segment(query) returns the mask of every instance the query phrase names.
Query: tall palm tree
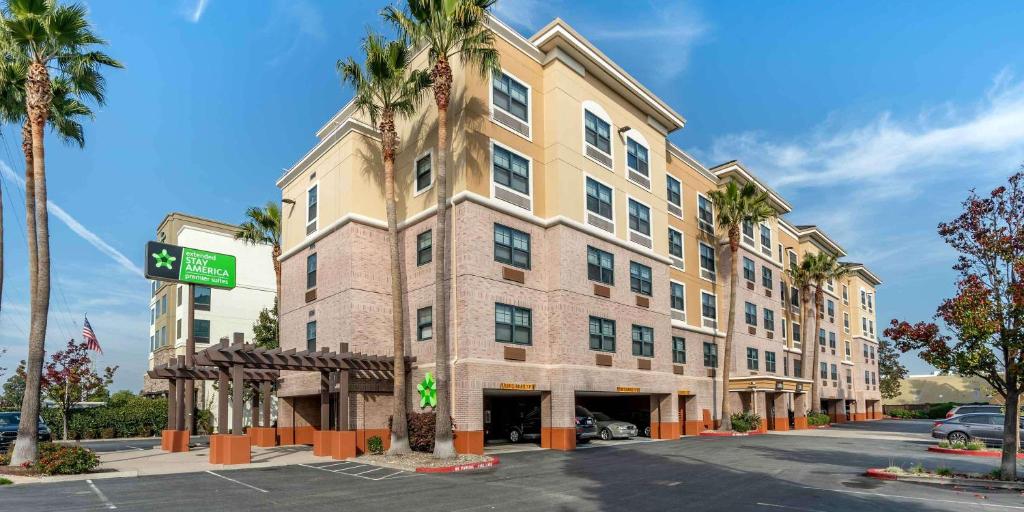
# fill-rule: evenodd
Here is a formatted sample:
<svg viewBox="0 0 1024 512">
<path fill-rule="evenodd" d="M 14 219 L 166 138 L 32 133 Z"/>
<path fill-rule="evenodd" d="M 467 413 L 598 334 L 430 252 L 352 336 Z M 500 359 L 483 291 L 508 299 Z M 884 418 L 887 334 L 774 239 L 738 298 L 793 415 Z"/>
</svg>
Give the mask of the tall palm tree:
<svg viewBox="0 0 1024 512">
<path fill-rule="evenodd" d="M 370 32 L 364 40 L 365 65 L 361 66 L 352 58 L 338 61 L 337 68 L 343 81 L 354 88 L 354 103 L 359 110 L 370 118 L 372 124 L 376 125 L 380 134 L 380 146 L 382 157 L 390 258 L 394 355 L 394 389 L 393 416 L 389 454 L 410 453 L 407 428 L 407 394 L 402 277 L 402 262 L 400 258 L 394 168 L 398 139 L 395 124 L 396 117 L 407 119 L 413 115 L 422 95 L 430 85 L 430 77 L 424 70 L 410 70 L 413 50 L 405 38 L 389 41 Z"/>
<path fill-rule="evenodd" d="M 799 334 L 801 342 L 801 350 L 804 358 L 802 362 L 806 363 L 806 358 L 808 342 L 806 335 L 807 326 L 806 317 L 807 306 L 810 302 L 810 296 L 811 280 L 807 267 L 801 263 L 786 270 L 787 274 L 790 278 L 792 285 L 797 291 L 800 327 Z M 803 376 L 803 372 L 807 371 L 807 365 L 803 364 L 801 368 L 801 377 Z M 814 404 L 810 403 L 808 409 L 812 411 L 816 410 Z M 811 366 L 810 370 L 812 373 L 817 371 L 816 367 Z M 806 414 L 806 411 L 795 411 L 798 413 Z M 787 311 L 789 311 L 789 305 L 786 305 Z M 814 347 L 813 342 L 809 346 Z M 795 330 L 793 334 L 798 334 Z M 792 320 L 790 323 L 792 329 Z"/>
<path fill-rule="evenodd" d="M 246 220 L 239 226 L 239 230 L 235 234 L 235 239 L 254 245 L 266 244 L 272 246 L 272 256 L 276 282 L 276 292 L 277 300 L 280 300 L 281 288 L 281 264 L 279 260 L 281 253 L 281 213 L 279 205 L 273 201 L 268 201 L 263 208 L 254 206 L 247 209 L 245 214 Z"/>
<path fill-rule="evenodd" d="M 723 232 L 726 236 L 730 252 L 729 304 L 728 327 L 724 344 L 722 375 L 723 387 L 721 409 L 722 416 L 720 429 L 724 431 L 732 430 L 728 386 L 732 361 L 732 348 L 735 326 L 738 268 L 737 262 L 739 257 L 741 229 L 744 224 L 749 223 L 756 225 L 776 216 L 775 210 L 770 206 L 767 193 L 758 190 L 754 184 L 749 182 L 739 185 L 731 180 L 723 189 L 713 190 L 709 194 L 714 206 L 720 237 Z"/>
<path fill-rule="evenodd" d="M 40 385 L 50 293 L 50 256 L 47 202 L 44 128 L 57 122 L 49 117 L 56 97 L 53 81 L 67 83 L 73 95 L 103 102 L 105 81 L 100 71 L 103 67 L 121 67 L 120 63 L 95 48 L 107 44 L 94 33 L 88 20 L 86 7 L 78 4 L 62 5 L 53 0 L 7 0 L 3 13 L 1 50 L 6 58 L 26 62 L 24 94 L 31 143 L 34 233 L 29 233 L 31 307 L 26 387 L 21 410 L 21 417 L 34 418 L 38 416 L 40 393 Z M 37 422 L 27 421 L 20 424 L 11 464 L 18 464 L 35 460 L 37 456 Z M 32 255 L 33 246 L 35 250 L 34 266 Z"/>
<path fill-rule="evenodd" d="M 448 262 L 450 231 L 448 212 L 449 195 L 446 170 L 449 140 L 448 135 L 448 110 L 453 80 L 451 61 L 457 58 L 484 76 L 500 71 L 499 55 L 493 44 L 493 34 L 487 26 L 488 11 L 497 0 L 407 0 L 405 12 L 391 5 L 382 12 L 383 16 L 394 25 L 417 47 L 428 48 L 431 68 L 430 75 L 438 115 L 437 170 L 435 191 L 437 200 L 435 247 L 435 308 L 433 334 L 435 341 L 435 379 L 437 391 L 434 456 L 438 458 L 449 458 L 455 455 L 451 418 L 448 328 Z"/>
<path fill-rule="evenodd" d="M 829 280 L 837 281 L 843 278 L 847 273 L 847 269 L 833 256 L 823 253 L 806 254 L 801 263 L 801 271 L 806 274 L 809 286 L 813 286 L 813 304 L 809 311 L 814 317 L 814 334 L 816 338 L 814 342 L 810 344 L 813 354 L 812 372 L 811 401 L 812 410 L 820 409 L 820 373 L 819 369 L 821 349 L 817 340 L 820 331 L 824 305 L 824 283 Z M 806 342 L 803 349 L 806 354 Z"/>
</svg>

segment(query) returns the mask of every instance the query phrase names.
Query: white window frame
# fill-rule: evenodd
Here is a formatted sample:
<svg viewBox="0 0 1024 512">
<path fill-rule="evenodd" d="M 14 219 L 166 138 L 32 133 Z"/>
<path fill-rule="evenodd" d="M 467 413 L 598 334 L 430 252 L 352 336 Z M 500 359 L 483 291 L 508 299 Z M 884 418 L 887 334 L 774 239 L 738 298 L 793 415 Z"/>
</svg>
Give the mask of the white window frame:
<svg viewBox="0 0 1024 512">
<path fill-rule="evenodd" d="M 525 87 L 526 87 L 528 100 L 527 111 L 527 118 L 526 122 L 530 135 L 526 136 L 506 126 L 502 123 L 496 120 L 493 115 L 493 109 L 497 109 L 514 118 L 519 119 L 518 117 L 504 109 L 497 106 L 494 102 L 493 96 L 494 86 L 494 76 L 492 72 L 489 80 L 488 101 L 492 110 L 488 113 L 490 119 L 493 123 L 518 136 L 532 142 L 532 112 L 533 106 L 532 87 L 525 81 L 513 74 L 502 68 L 501 73 L 509 77 Z"/>
<path fill-rule="evenodd" d="M 608 221 L 615 225 L 616 200 L 616 190 L 614 186 L 588 173 L 583 173 L 584 177 L 583 182 L 583 194 L 584 198 L 583 205 L 584 220 L 589 213 Z M 587 177 L 611 190 L 611 218 L 605 217 L 599 213 L 590 211 L 587 207 L 587 191 L 586 187 Z"/>
<path fill-rule="evenodd" d="M 844 305 L 849 305 L 849 287 L 847 284 L 843 284 L 842 287 L 842 301 Z"/>
<path fill-rule="evenodd" d="M 604 168 L 614 172 L 614 158 L 615 125 L 606 110 L 597 103 L 591 100 L 587 100 L 582 103 L 580 122 L 581 132 L 581 151 L 584 157 L 596 163 Z M 586 150 L 589 145 L 586 140 L 586 112 L 589 111 L 596 116 L 609 124 L 609 152 L 607 153 L 594 146 L 591 146 L 597 151 L 608 156 L 611 160 L 612 166 L 610 167 L 599 161 L 588 156 Z"/>
<path fill-rule="evenodd" d="M 412 184 L 414 192 L 412 197 L 416 197 L 432 189 L 435 183 L 436 173 L 433 148 L 426 151 L 415 158 L 412 163 Z M 429 157 L 430 161 L 430 182 L 426 187 L 421 190 L 415 190 L 418 184 L 417 175 L 417 163 L 425 157 Z"/>
<path fill-rule="evenodd" d="M 740 232 L 741 236 L 741 245 L 743 245 L 753 252 L 757 252 L 760 245 L 759 241 L 755 237 L 759 237 L 759 224 L 751 223 L 752 231 L 751 237 L 748 242 L 747 235 L 743 232 L 746 222 L 742 223 Z"/>
<path fill-rule="evenodd" d="M 672 265 L 674 267 L 685 271 L 685 237 L 683 232 L 671 226 L 668 226 L 668 230 L 673 231 L 680 235 L 681 256 L 672 255 L 670 251 L 669 254 L 671 256 L 680 259 L 683 263 L 683 267 L 679 267 Z"/>
<path fill-rule="evenodd" d="M 684 316 L 684 324 L 686 321 L 686 315 L 686 287 L 685 283 L 674 279 L 670 279 L 670 309 L 673 311 L 683 312 Z M 671 284 L 677 284 L 683 287 L 683 295 L 684 309 L 682 310 L 677 309 L 671 306 Z M 717 305 L 716 310 L 717 312 Z"/>
<path fill-rule="evenodd" d="M 799 268 L 800 263 L 799 256 L 796 251 L 790 249 L 786 249 L 786 255 L 787 261 L 781 262 L 783 266 L 787 269 L 791 268 L 789 263 L 790 255 L 792 255 L 792 259 Z"/>
<path fill-rule="evenodd" d="M 321 210 L 320 205 L 319 180 L 317 180 L 306 189 L 305 200 L 306 205 L 305 212 L 307 216 L 307 220 L 305 222 L 305 228 L 308 236 L 310 236 L 318 231 L 320 226 L 318 222 L 319 214 Z M 309 209 L 309 192 L 315 188 L 317 191 L 317 204 L 316 216 L 312 219 L 308 219 Z M 313 231 L 309 233 L 309 226 L 316 225 Z"/>
<path fill-rule="evenodd" d="M 844 312 L 844 332 L 847 334 L 851 333 L 850 332 L 850 315 L 848 312 Z"/>
<path fill-rule="evenodd" d="M 703 301 L 704 295 L 710 296 L 714 299 L 715 309 L 716 316 L 717 316 L 718 310 L 717 294 L 714 293 L 707 290 L 701 289 L 700 304 L 701 326 L 702 328 L 704 325 L 704 321 L 709 320 L 713 321 L 715 325 L 715 330 L 717 330 L 717 318 L 713 318 L 705 317 L 703 313 Z"/>
<path fill-rule="evenodd" d="M 699 277 L 704 280 L 712 283 L 716 282 L 717 276 L 718 263 L 717 256 L 717 252 L 713 246 L 702 241 L 698 241 L 698 267 L 701 272 Z M 711 271 L 715 279 L 709 279 L 703 276 L 703 271 L 708 270 L 703 267 L 701 263 L 700 252 L 700 246 L 705 246 L 711 249 L 715 259 L 715 270 Z"/>
<path fill-rule="evenodd" d="M 532 158 L 494 139 L 490 139 L 489 156 L 489 169 L 490 195 L 492 199 L 495 199 L 495 190 L 499 187 L 504 190 L 529 200 L 531 208 L 527 211 L 533 212 L 534 203 L 533 192 L 535 191 L 534 182 L 534 171 Z M 529 172 L 528 182 L 530 194 L 525 194 L 504 185 L 497 184 L 494 178 L 494 147 L 497 146 L 527 160 Z M 508 204 L 514 207 L 519 206 L 501 200 L 501 204 Z"/>
<path fill-rule="evenodd" d="M 666 201 L 667 203 L 678 207 L 681 213 L 683 210 L 683 188 L 681 180 L 678 179 L 666 172 Z M 673 203 L 668 199 L 667 187 L 670 180 L 676 182 L 679 186 L 679 204 Z M 670 212 L 669 214 L 674 216 L 680 219 L 683 219 L 682 215 L 676 215 Z"/>
<path fill-rule="evenodd" d="M 704 232 L 714 234 L 715 230 L 716 213 L 713 201 L 707 196 L 697 191 L 696 194 L 698 198 L 697 201 L 697 220 L 698 229 Z M 700 200 L 701 198 L 705 199 L 711 206 L 711 222 L 710 231 L 704 230 L 703 227 L 704 221 L 700 217 Z"/>
<path fill-rule="evenodd" d="M 642 189 L 650 192 L 653 181 L 652 177 L 653 173 L 652 152 L 650 145 L 647 141 L 643 134 L 634 128 L 631 128 L 621 135 L 624 150 L 623 154 L 627 180 Z M 648 168 L 646 175 L 628 165 L 628 140 L 631 139 L 636 143 L 647 151 L 647 159 Z M 629 171 L 635 172 L 648 180 L 649 185 L 645 187 L 641 184 L 629 178 Z"/>
<path fill-rule="evenodd" d="M 653 247 L 654 221 L 654 209 L 647 203 L 627 194 L 627 220 L 626 225 L 628 233 L 634 233 L 651 241 Z M 638 231 L 633 230 L 629 225 L 629 216 L 628 205 L 630 200 L 634 201 L 648 209 L 648 221 L 650 233 L 646 234 L 646 235 Z M 635 245 L 641 245 L 639 244 L 634 244 Z"/>
<path fill-rule="evenodd" d="M 761 234 L 759 228 L 758 239 L 759 239 L 758 244 L 760 248 L 761 254 L 766 256 L 770 259 L 772 255 L 772 243 L 774 240 L 774 234 L 770 224 L 766 222 L 762 222 L 760 225 L 760 228 L 767 228 L 769 235 L 769 243 L 766 248 L 763 244 L 763 240 L 761 240 Z M 764 252 L 767 250 L 767 253 Z"/>
</svg>

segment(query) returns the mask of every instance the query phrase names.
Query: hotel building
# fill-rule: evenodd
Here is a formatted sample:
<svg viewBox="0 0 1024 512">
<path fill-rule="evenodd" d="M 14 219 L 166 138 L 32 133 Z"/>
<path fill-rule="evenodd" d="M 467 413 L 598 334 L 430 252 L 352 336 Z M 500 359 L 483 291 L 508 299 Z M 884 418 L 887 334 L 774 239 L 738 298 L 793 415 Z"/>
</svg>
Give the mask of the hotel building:
<svg viewBox="0 0 1024 512">
<path fill-rule="evenodd" d="M 804 360 L 801 323 L 814 344 L 813 319 L 803 319 L 786 270 L 806 253 L 824 251 L 841 258 L 846 252 L 818 228 L 788 222 L 793 206 L 737 161 L 708 168 L 666 138 L 686 125 L 685 119 L 563 21 L 556 19 L 529 39 L 491 18 L 503 72 L 487 79 L 456 65 L 449 124 L 452 147 L 447 164 L 451 197 L 450 326 L 452 404 L 458 451 L 481 452 L 487 441 L 505 436 L 504 427 L 525 414 L 540 414 L 541 446 L 564 450 L 575 448 L 575 406 L 635 421 L 655 438 L 669 439 L 715 427 L 722 393 L 729 393 L 733 411 L 756 410 L 766 429 L 805 428 L 807 410 L 825 409 L 838 421 L 879 417 L 873 295 L 880 282 L 864 265 L 850 264 L 850 278 L 827 286 L 828 305 L 820 323 L 824 332 L 822 404 L 809 405 L 810 384 L 820 373 Z M 318 143 L 277 181 L 283 200 L 283 285 L 280 317 L 282 350 L 337 350 L 343 342 L 354 352 L 391 355 L 391 308 L 385 211 L 377 130 L 349 103 L 317 132 Z M 396 163 L 398 206 L 404 275 L 407 354 L 417 358 L 410 376 L 410 408 L 419 410 L 414 384 L 434 369 L 433 321 L 436 136 L 436 109 L 426 100 L 413 122 L 398 122 L 400 145 Z M 728 325 L 730 251 L 714 235 L 715 212 L 708 194 L 729 181 L 750 182 L 767 192 L 779 218 L 743 230 L 735 325 Z M 319 427 L 319 375 L 283 372 L 279 426 Z M 354 393 L 349 418 L 359 440 L 374 434 L 387 438 L 391 393 L 365 390 Z M 724 362 L 722 346 L 727 328 L 736 332 L 732 360 Z M 719 378 L 722 363 L 733 369 L 728 383 Z M 426 52 L 419 53 L 414 65 L 427 68 Z"/>
</svg>

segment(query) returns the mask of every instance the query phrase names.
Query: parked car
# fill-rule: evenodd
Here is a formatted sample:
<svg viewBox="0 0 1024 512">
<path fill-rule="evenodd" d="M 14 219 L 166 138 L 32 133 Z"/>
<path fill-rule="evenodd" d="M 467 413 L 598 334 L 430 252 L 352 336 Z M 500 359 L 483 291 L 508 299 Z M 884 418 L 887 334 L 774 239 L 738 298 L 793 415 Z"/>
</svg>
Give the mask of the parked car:
<svg viewBox="0 0 1024 512">
<path fill-rule="evenodd" d="M 20 422 L 21 412 L 0 412 L 0 452 L 6 452 L 17 437 L 17 433 Z M 52 437 L 50 430 L 41 417 L 38 419 L 38 430 L 37 434 L 39 442 L 47 442 L 51 441 Z"/>
<path fill-rule="evenodd" d="M 638 434 L 646 437 L 650 437 L 650 411 L 634 411 L 629 414 L 628 418 L 629 422 L 637 426 Z"/>
<path fill-rule="evenodd" d="M 517 443 L 523 440 L 535 440 L 540 438 L 541 432 L 541 409 L 535 407 L 529 411 L 518 421 L 508 425 L 506 437 L 513 443 Z M 586 442 L 598 436 L 598 430 L 597 423 L 591 413 L 583 407 L 575 406 L 575 420 L 576 437 L 578 442 Z"/>
<path fill-rule="evenodd" d="M 946 439 L 952 442 L 965 442 L 973 440 L 980 440 L 992 445 L 1002 445 L 1004 414 L 975 413 L 959 415 L 943 420 L 936 421 L 932 430 L 932 438 Z M 1024 437 L 1024 428 L 1021 427 L 1022 437 Z M 1020 426 L 1024 427 L 1024 423 Z"/>
<path fill-rule="evenodd" d="M 577 442 L 586 442 L 598 436 L 598 428 L 597 423 L 592 413 L 585 408 L 580 406 L 575 406 L 575 422 Z"/>
<path fill-rule="evenodd" d="M 628 439 L 637 436 L 638 430 L 636 426 L 628 422 L 613 419 L 607 415 L 601 412 L 593 412 L 593 416 L 597 423 L 599 436 L 602 440 L 621 439 Z"/>
<path fill-rule="evenodd" d="M 1000 405 L 988 405 L 982 404 L 980 405 L 963 405 L 954 407 L 947 412 L 946 418 L 950 418 L 957 415 L 980 413 L 1004 414 L 1004 406 Z"/>
</svg>

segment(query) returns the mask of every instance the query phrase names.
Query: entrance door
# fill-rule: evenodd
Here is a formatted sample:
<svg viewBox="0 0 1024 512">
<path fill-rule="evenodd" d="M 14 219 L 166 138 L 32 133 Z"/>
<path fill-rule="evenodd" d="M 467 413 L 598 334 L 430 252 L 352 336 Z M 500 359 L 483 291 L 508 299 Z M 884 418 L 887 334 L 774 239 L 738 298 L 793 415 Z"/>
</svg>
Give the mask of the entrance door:
<svg viewBox="0 0 1024 512">
<path fill-rule="evenodd" d="M 765 404 L 767 428 L 769 430 L 775 430 L 775 395 L 772 393 L 765 393 Z"/>
<path fill-rule="evenodd" d="M 678 396 L 678 418 L 680 426 L 680 436 L 685 435 L 685 432 L 687 423 L 686 410 L 686 406 L 687 396 Z"/>
</svg>

